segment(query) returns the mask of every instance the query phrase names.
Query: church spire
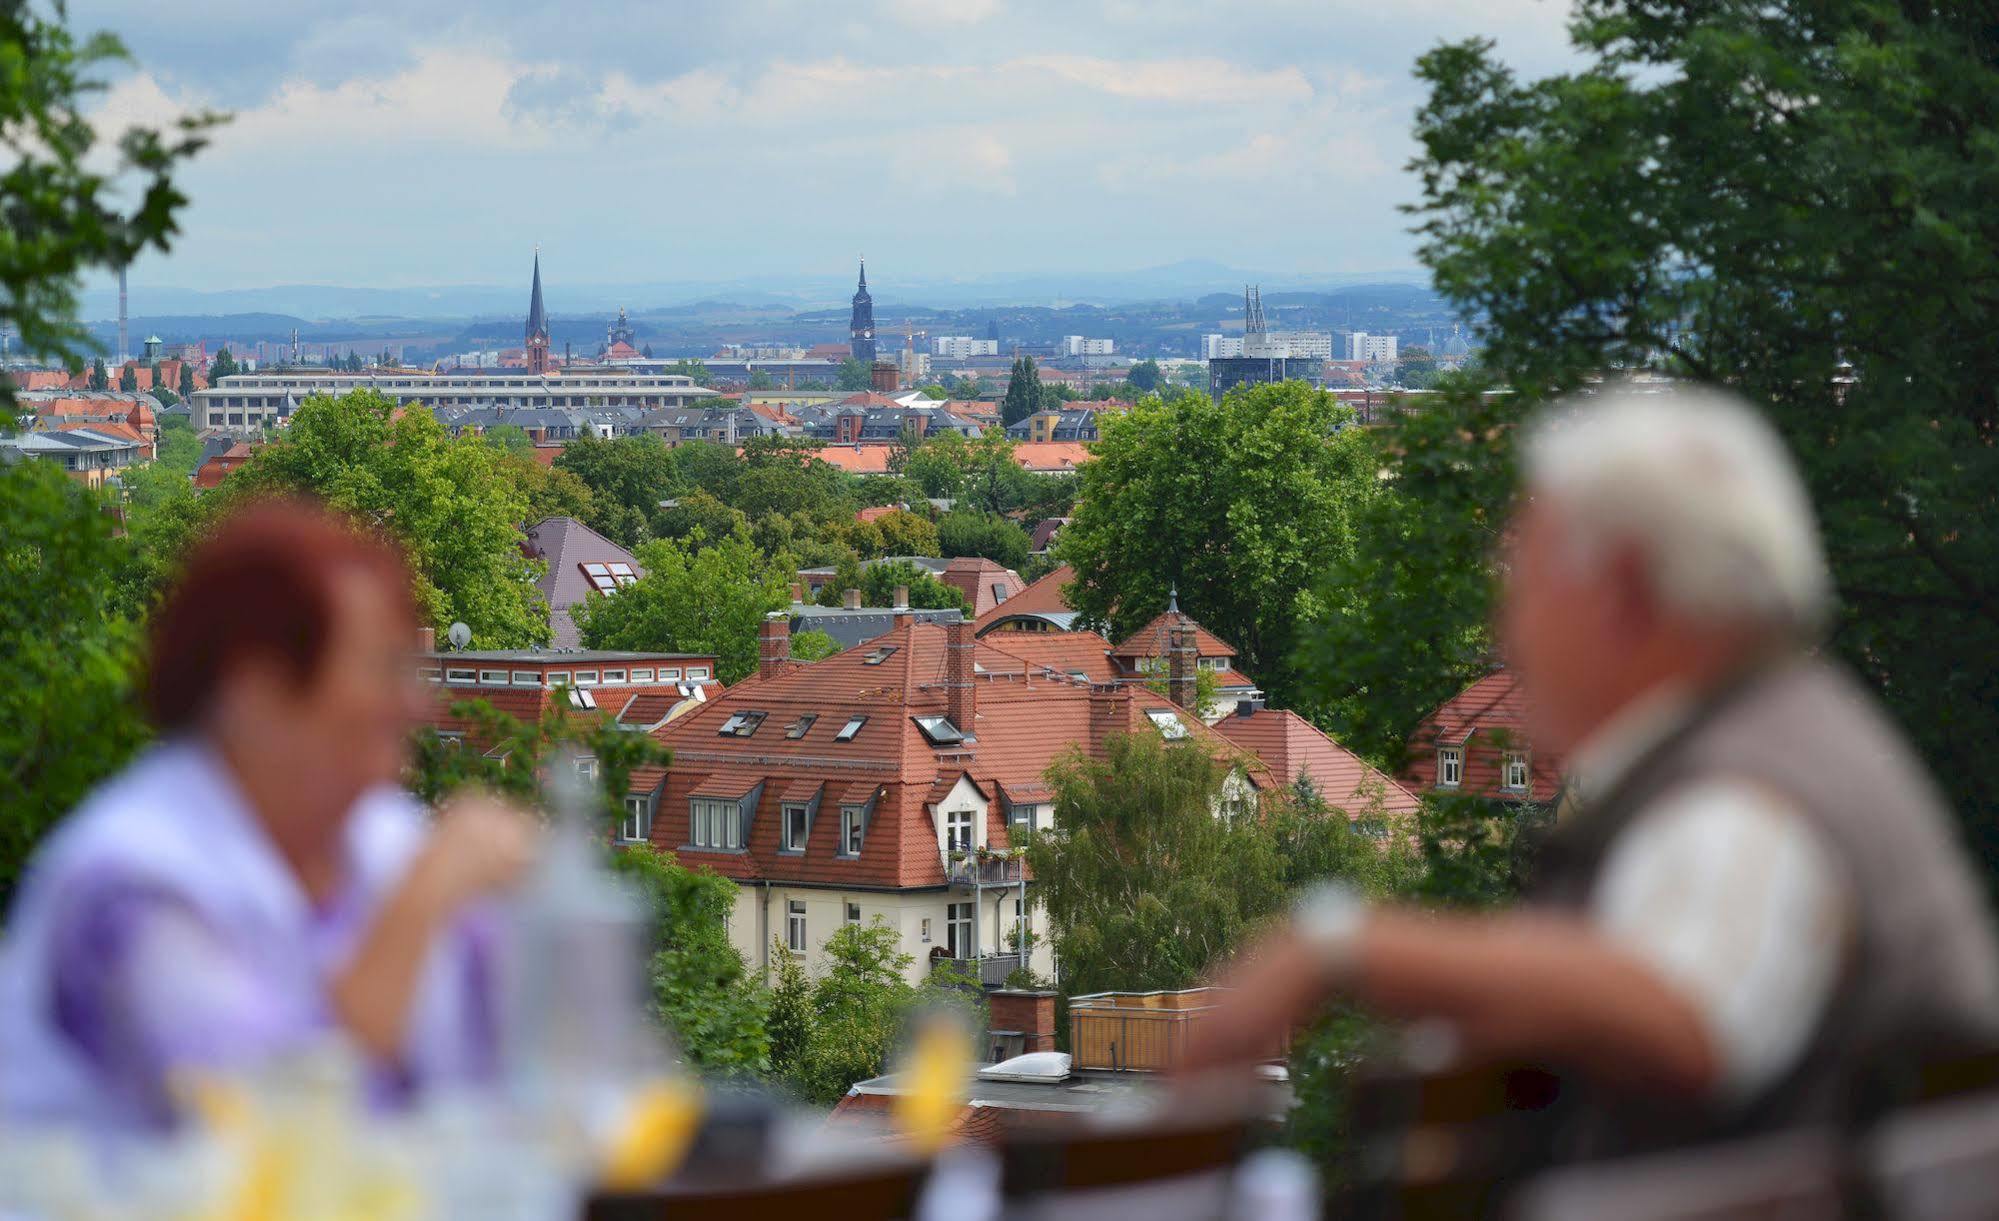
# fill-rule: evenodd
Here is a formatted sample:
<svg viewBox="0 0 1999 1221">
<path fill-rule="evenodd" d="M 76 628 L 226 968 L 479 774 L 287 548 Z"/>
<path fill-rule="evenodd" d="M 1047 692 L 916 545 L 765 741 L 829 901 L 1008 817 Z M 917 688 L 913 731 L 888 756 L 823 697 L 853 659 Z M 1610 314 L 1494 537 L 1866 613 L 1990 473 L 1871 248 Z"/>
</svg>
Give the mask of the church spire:
<svg viewBox="0 0 1999 1221">
<path fill-rule="evenodd" d="M 865 260 L 863 255 L 859 261 L 859 277 L 858 286 L 859 290 L 865 292 L 867 285 L 865 271 Z"/>
<path fill-rule="evenodd" d="M 525 329 L 525 347 L 529 372 L 538 375 L 548 373 L 549 335 L 543 300 L 542 284 L 539 269 L 539 251 L 537 246 L 535 251 L 530 304 Z"/>
<path fill-rule="evenodd" d="M 852 310 L 850 320 L 850 350 L 853 358 L 871 366 L 876 358 L 876 334 L 872 301 L 865 278 L 865 262 L 863 257 L 860 264 L 860 276 L 857 290 L 852 299 Z"/>
</svg>

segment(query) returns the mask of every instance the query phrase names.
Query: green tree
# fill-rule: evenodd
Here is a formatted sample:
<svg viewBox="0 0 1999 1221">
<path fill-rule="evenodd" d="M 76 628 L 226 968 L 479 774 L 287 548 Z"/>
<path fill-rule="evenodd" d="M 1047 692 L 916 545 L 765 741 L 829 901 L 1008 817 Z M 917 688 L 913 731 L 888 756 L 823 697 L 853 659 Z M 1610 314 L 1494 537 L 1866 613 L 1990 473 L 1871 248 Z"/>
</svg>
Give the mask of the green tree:
<svg viewBox="0 0 1999 1221">
<path fill-rule="evenodd" d="M 929 399 L 937 401 L 944 401 L 952 398 L 949 392 L 944 386 L 937 384 L 932 384 L 921 387 L 921 393 Z"/>
<path fill-rule="evenodd" d="M 176 406 L 181 400 L 181 396 L 172 389 L 159 382 L 159 370 L 155 365 L 154 374 L 154 387 L 149 393 L 162 408 Z"/>
<path fill-rule="evenodd" d="M 546 606 L 535 583 L 541 567 L 522 553 L 520 525 L 528 515 L 528 500 L 519 487 L 501 476 L 505 456 L 473 437 L 452 440 L 428 411 L 397 412 L 397 403 L 371 390 L 357 390 L 336 399 L 314 395 L 299 406 L 281 440 L 264 446 L 227 483 L 238 494 L 308 494 L 385 530 L 403 543 L 416 574 L 418 597 L 429 623 L 440 632 L 457 620 L 470 626 L 476 648 L 519 648 L 545 643 L 549 637 Z"/>
<path fill-rule="evenodd" d="M 164 461 L 155 461 L 128 468 L 120 474 L 128 508 L 136 514 L 153 510 L 165 502 L 183 497 L 192 498 L 194 493 L 187 471 Z"/>
<path fill-rule="evenodd" d="M 136 126 L 104 139 L 85 113 L 106 87 L 106 74 L 132 61 L 117 37 L 99 31 L 80 40 L 66 27 L 64 9 L 11 4 L 0 17 L 0 50 L 10 67 L 0 78 L 0 126 L 10 153 L 0 180 L 0 199 L 7 200 L 6 240 L 0 243 L 0 326 L 15 333 L 20 351 L 38 353 L 76 369 L 92 344 L 78 317 L 78 279 L 86 269 L 126 267 L 145 249 L 167 250 L 186 201 L 173 175 L 206 143 L 206 131 L 222 119 L 214 114 L 192 114 L 166 130 Z M 13 386 L 0 383 L 0 423 L 13 415 Z"/>
<path fill-rule="evenodd" d="M 182 360 L 180 364 L 178 391 L 180 398 L 184 400 L 189 399 L 196 393 L 195 374 L 192 362 Z"/>
<path fill-rule="evenodd" d="M 829 633 L 814 629 L 793 633 L 790 637 L 790 655 L 792 659 L 805 662 L 817 661 L 841 652 L 841 647 Z"/>
<path fill-rule="evenodd" d="M 233 375 L 241 371 L 227 346 L 221 348 L 211 362 L 206 379 L 210 386 L 215 386 L 220 378 Z"/>
<path fill-rule="evenodd" d="M 847 488 L 847 478 L 841 471 L 816 457 L 821 443 L 780 436 L 751 437 L 743 446 L 740 471 L 731 494 L 723 498 L 753 519 L 769 513 L 801 513 L 820 519 L 851 517 L 856 505 Z"/>
<path fill-rule="evenodd" d="M 800 956 L 793 954 L 781 940 L 773 940 L 770 950 L 774 979 L 768 1004 L 766 1030 L 768 1041 L 770 1074 L 775 1081 L 790 1082 L 807 1075 L 814 1022 L 812 984 Z"/>
<path fill-rule="evenodd" d="M 1291 381 L 1231 393 L 1219 404 L 1199 395 L 1145 400 L 1126 413 L 1105 416 L 1095 459 L 1077 473 L 1078 499 L 1073 519 L 1057 537 L 1056 551 L 1078 574 L 1070 599 L 1087 622 L 1105 627 L 1115 639 L 1135 630 L 1162 611 L 1176 588 L 1182 608 L 1240 652 L 1242 667 L 1280 702 L 1298 689 L 1293 651 L 1319 610 L 1315 587 L 1321 573 L 1353 551 L 1356 511 L 1374 495 L 1379 482 L 1377 457 L 1361 429 L 1347 428 L 1352 414 L 1329 395 Z"/>
<path fill-rule="evenodd" d="M 872 372 L 868 365 L 851 356 L 842 360 L 836 369 L 835 378 L 835 389 L 847 391 L 864 391 L 870 389 L 872 384 Z"/>
<path fill-rule="evenodd" d="M 199 466 L 203 445 L 187 417 L 169 416 L 160 420 L 158 430 L 156 464 L 185 476 L 191 473 Z"/>
<path fill-rule="evenodd" d="M 622 819 L 624 798 L 631 792 L 630 777 L 637 768 L 663 766 L 671 755 L 651 736 L 626 730 L 607 712 L 586 713 L 569 707 L 567 700 L 554 700 L 537 719 L 525 720 L 495 709 L 487 700 L 453 701 L 450 715 L 470 725 L 463 740 L 445 739 L 429 726 L 416 731 L 408 780 L 411 791 L 433 805 L 468 786 L 510 795 L 524 803 L 539 802 L 546 773 L 565 751 L 596 760 L 598 817 L 607 833 Z"/>
<path fill-rule="evenodd" d="M 44 831 L 78 802 L 92 785 L 122 766 L 148 735 L 133 698 L 139 650 L 139 631 L 115 608 L 112 585 L 102 577 L 123 559 L 100 498 L 68 479 L 53 463 L 31 461 L 0 470 L 0 518 L 9 524 L 0 544 L 0 652 L 11 681 L 0 685 L 0 870 L 0 892 L 11 892 L 22 865 Z"/>
<path fill-rule="evenodd" d="M 663 500 L 677 495 L 681 487 L 679 468 L 671 451 L 658 436 L 648 433 L 605 439 L 586 433 L 568 442 L 555 462 L 555 469 L 575 475 L 590 491 L 590 517 L 585 519 L 588 526 L 623 546 L 633 549 L 650 536 L 650 525 Z"/>
<path fill-rule="evenodd" d="M 684 376 L 692 379 L 695 385 L 703 387 L 712 387 L 712 377 L 705 363 L 698 359 L 683 358 L 665 367 L 665 374 Z"/>
<path fill-rule="evenodd" d="M 1054 951 L 1070 991 L 1177 989 L 1191 985 L 1205 968 L 1235 950 L 1256 925 L 1280 910 L 1285 900 L 1282 867 L 1272 836 L 1256 817 L 1218 817 L 1227 769 L 1197 745 L 1166 742 L 1155 732 L 1109 736 L 1100 759 L 1073 748 L 1048 770 L 1055 793 L 1055 826 L 1030 838 L 1027 855 L 1049 918 Z"/>
<path fill-rule="evenodd" d="M 864 605 L 882 607 L 893 606 L 897 587 L 907 587 L 910 607 L 920 609 L 969 609 L 962 592 L 940 580 L 928 571 L 906 560 L 894 559 L 868 564 L 861 572 L 859 584 Z"/>
<path fill-rule="evenodd" d="M 754 391 L 767 391 L 777 388 L 778 384 L 768 371 L 760 368 L 751 371 L 747 384 L 748 389 Z"/>
<path fill-rule="evenodd" d="M 1041 383 L 1035 363 L 1030 356 L 1017 356 L 1011 367 L 1009 384 L 1001 405 L 1002 425 L 1010 426 L 1042 409 Z"/>
<path fill-rule="evenodd" d="M 511 456 L 533 459 L 535 443 L 526 431 L 517 425 L 501 424 L 486 429 L 480 434 L 487 444 Z"/>
<path fill-rule="evenodd" d="M 1822 6 L 1658 5 L 1592 0 L 1570 26 L 1581 68 L 1541 80 L 1521 81 L 1480 42 L 1444 45 L 1418 61 L 1430 97 L 1418 116 L 1421 254 L 1441 292 L 1481 325 L 1484 363 L 1524 409 L 1605 369 L 1649 368 L 1730 385 L 1767 408 L 1805 469 L 1843 601 L 1830 646 L 1873 683 L 1931 763 L 1987 864 L 1999 868 L 1999 774 L 1983 762 L 1999 720 L 1999 503 L 1999 351 L 1988 341 L 1999 318 L 1999 221 L 1989 203 L 1999 182 L 1999 38 L 1987 6 L 1902 6 L 1854 0 Z"/>
<path fill-rule="evenodd" d="M 910 451 L 903 465 L 903 475 L 917 483 L 926 497 L 951 498 L 959 495 L 965 483 L 969 444 L 958 432 L 944 432 L 927 439 Z"/>
<path fill-rule="evenodd" d="M 1395 370 L 1395 381 L 1403 387 L 1411 389 L 1426 389 L 1432 384 L 1437 374 L 1438 366 L 1434 357 L 1425 347 L 1415 346 L 1401 351 Z"/>
<path fill-rule="evenodd" d="M 900 934 L 878 916 L 867 925 L 843 923 L 820 947 L 825 966 L 811 989 L 810 1011 L 802 1046 L 787 1066 L 785 1082 L 806 1100 L 825 1106 L 837 1101 L 854 1082 L 882 1074 L 917 993 L 902 977 L 912 959 L 899 949 Z M 781 1013 L 787 1038 L 791 1038 L 793 1011 Z M 773 1036 L 773 1061 L 778 1040 Z"/>
<path fill-rule="evenodd" d="M 1031 548 L 1031 540 L 1025 531 L 1008 519 L 997 514 L 955 510 L 940 516 L 934 531 L 944 557 L 972 556 L 988 558 L 1009 568 L 1018 569 L 1027 562 Z"/>
<path fill-rule="evenodd" d="M 736 491 L 736 483 L 743 471 L 743 462 L 734 449 L 716 442 L 699 440 L 680 443 L 670 451 L 685 486 L 704 490 L 726 502 L 732 502 Z"/>
<path fill-rule="evenodd" d="M 679 496 L 674 504 L 662 508 L 654 519 L 652 529 L 653 537 L 678 541 L 697 550 L 708 541 L 723 539 L 750 528 L 748 517 L 704 489 L 697 489 Z"/>
<path fill-rule="evenodd" d="M 650 977 L 654 1015 L 674 1034 L 688 1061 L 708 1074 L 748 1079 L 760 1076 L 769 1068 L 771 1042 L 766 1022 L 771 996 L 752 975 L 742 955 L 729 940 L 726 922 L 737 901 L 738 884 L 707 869 L 690 869 L 649 845 L 622 846 L 612 857 L 616 871 L 638 884 L 652 911 Z"/>
<path fill-rule="evenodd" d="M 1003 513 L 1019 507 L 1032 480 L 1014 459 L 1015 443 L 1003 431 L 995 429 L 970 442 L 963 451 L 964 477 L 960 492 L 965 507 L 986 512 Z"/>
<path fill-rule="evenodd" d="M 1126 379 L 1131 388 L 1141 394 L 1154 392 L 1160 388 L 1164 381 L 1164 376 L 1156 360 L 1148 359 L 1137 363 L 1127 372 Z"/>
<path fill-rule="evenodd" d="M 98 356 L 93 361 L 90 367 L 88 383 L 88 388 L 94 391 L 104 391 L 109 388 L 110 380 L 103 356 Z"/>
<path fill-rule="evenodd" d="M 927 518 L 905 510 L 896 510 L 880 516 L 871 523 L 880 534 L 882 555 L 928 556 L 949 554 L 940 550 L 939 529 Z"/>
<path fill-rule="evenodd" d="M 138 383 L 136 366 L 129 365 L 121 366 L 118 381 L 118 389 L 122 392 L 135 394 L 138 390 Z"/>
<path fill-rule="evenodd" d="M 610 598 L 594 594 L 573 611 L 586 648 L 711 653 L 717 657 L 718 678 L 734 684 L 755 671 L 758 663 L 757 631 L 766 613 L 789 607 L 792 570 L 757 550 L 744 530 L 697 547 L 682 541 L 657 540 L 644 544 L 636 553 L 647 575 Z"/>
</svg>

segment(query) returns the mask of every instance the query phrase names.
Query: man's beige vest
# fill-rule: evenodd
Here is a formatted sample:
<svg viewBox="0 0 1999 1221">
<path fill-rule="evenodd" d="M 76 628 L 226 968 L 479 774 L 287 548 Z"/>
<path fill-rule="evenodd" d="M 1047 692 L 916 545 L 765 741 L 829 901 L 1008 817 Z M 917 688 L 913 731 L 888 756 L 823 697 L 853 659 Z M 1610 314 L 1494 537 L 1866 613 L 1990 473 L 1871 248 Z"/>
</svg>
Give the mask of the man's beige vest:
<svg viewBox="0 0 1999 1221">
<path fill-rule="evenodd" d="M 1842 671 L 1815 661 L 1795 660 L 1755 670 L 1711 697 L 1682 729 L 1654 748 L 1595 802 L 1552 836 L 1538 864 L 1531 896 L 1548 905 L 1584 910 L 1611 845 L 1643 811 L 1684 784 L 1727 777 L 1766 787 L 1808 818 L 1847 874 L 1855 917 L 1839 983 L 1794 1070 L 1744 1105 L 1721 1112 L 1675 1112 L 1651 1102 L 1622 1102 L 1583 1090 L 1571 1103 L 1562 1142 L 1569 1157 L 1603 1157 L 1804 1124 L 1852 1122 L 1916 1065 L 1952 1054 L 1967 1054 L 1999 1045 L 1999 949 L 1984 900 L 1943 803 L 1916 757 L 1867 693 Z"/>
</svg>

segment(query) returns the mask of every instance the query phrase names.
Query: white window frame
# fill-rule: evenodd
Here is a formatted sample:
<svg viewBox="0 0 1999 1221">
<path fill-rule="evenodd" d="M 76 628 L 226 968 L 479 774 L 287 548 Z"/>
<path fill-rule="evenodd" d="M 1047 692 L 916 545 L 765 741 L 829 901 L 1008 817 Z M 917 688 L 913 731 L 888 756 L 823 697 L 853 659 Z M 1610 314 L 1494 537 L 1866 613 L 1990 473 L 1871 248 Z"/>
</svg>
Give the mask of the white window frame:
<svg viewBox="0 0 1999 1221">
<path fill-rule="evenodd" d="M 921 917 L 920 922 L 920 928 L 919 939 L 921 943 L 928 944 L 932 940 L 931 917 Z"/>
<path fill-rule="evenodd" d="M 627 681 L 627 671 L 623 669 L 607 669 L 603 671 L 602 682 L 607 685 L 624 685 Z"/>
<path fill-rule="evenodd" d="M 809 934 L 805 902 L 801 900 L 787 900 L 787 947 L 791 952 L 801 954 L 806 952 Z"/>
<path fill-rule="evenodd" d="M 945 847 L 947 852 L 958 851 L 969 853 L 976 848 L 976 811 L 969 808 L 947 810 L 945 818 Z"/>
<path fill-rule="evenodd" d="M 690 802 L 689 843 L 696 848 L 721 851 L 732 851 L 741 848 L 740 809 L 738 803 L 720 799 L 706 798 L 692 798 Z"/>
<path fill-rule="evenodd" d="M 810 828 L 809 808 L 806 804 L 788 803 L 781 806 L 781 850 L 789 853 L 802 854 L 806 851 Z M 797 823 L 794 829 L 794 815 Z"/>
<path fill-rule="evenodd" d="M 624 800 L 624 813 L 620 826 L 620 841 L 626 843 L 639 843 L 648 842 L 650 838 L 652 817 L 652 801 L 650 796 L 642 794 L 628 794 Z"/>
<path fill-rule="evenodd" d="M 861 906 L 858 902 L 846 901 L 845 906 L 845 922 L 850 925 L 858 925 L 862 923 L 862 913 Z"/>
<path fill-rule="evenodd" d="M 630 680 L 633 684 L 652 683 L 655 679 L 655 670 L 650 668 L 633 668 L 630 673 Z"/>
<path fill-rule="evenodd" d="M 1510 791 L 1525 792 L 1531 785 L 1531 770 L 1529 757 L 1525 751 L 1508 751 L 1502 757 L 1502 787 Z M 1515 778 L 1516 768 L 1518 775 L 1517 782 Z"/>
<path fill-rule="evenodd" d="M 689 681 L 706 680 L 709 678 L 710 672 L 708 667 L 688 667 L 686 676 Z"/>
<path fill-rule="evenodd" d="M 965 960 L 978 957 L 977 948 L 973 943 L 974 931 L 974 903 L 970 901 L 948 903 L 946 914 L 946 940 L 947 954 L 954 959 Z"/>
<path fill-rule="evenodd" d="M 583 780 L 594 783 L 597 779 L 599 774 L 598 764 L 595 756 L 581 756 L 575 759 L 576 774 Z"/>
<path fill-rule="evenodd" d="M 462 669 L 454 668 L 445 670 L 445 682 L 451 684 L 471 684 L 476 682 L 477 671 L 473 669 Z"/>
<path fill-rule="evenodd" d="M 509 671 L 502 669 L 494 670 L 480 670 L 478 680 L 480 685 L 499 686 L 503 687 L 509 685 Z"/>
<path fill-rule="evenodd" d="M 597 685 L 598 681 L 598 670 L 582 670 L 574 671 L 574 685 L 578 688 Z"/>
<path fill-rule="evenodd" d="M 658 673 L 659 681 L 666 682 L 671 682 L 678 681 L 681 676 L 679 668 L 661 668 Z"/>
<path fill-rule="evenodd" d="M 539 688 L 542 684 L 542 673 L 537 671 L 514 670 L 512 674 L 512 685 L 518 687 L 530 687 Z"/>
<path fill-rule="evenodd" d="M 1463 747 L 1438 747 L 1437 754 L 1437 788 L 1460 788 L 1463 781 Z"/>
<path fill-rule="evenodd" d="M 552 688 L 559 686 L 573 686 L 570 672 L 565 671 L 547 672 L 546 679 L 547 685 Z"/>
<path fill-rule="evenodd" d="M 840 855 L 848 857 L 859 857 L 865 841 L 865 808 L 860 806 L 841 806 L 841 828 Z"/>
</svg>

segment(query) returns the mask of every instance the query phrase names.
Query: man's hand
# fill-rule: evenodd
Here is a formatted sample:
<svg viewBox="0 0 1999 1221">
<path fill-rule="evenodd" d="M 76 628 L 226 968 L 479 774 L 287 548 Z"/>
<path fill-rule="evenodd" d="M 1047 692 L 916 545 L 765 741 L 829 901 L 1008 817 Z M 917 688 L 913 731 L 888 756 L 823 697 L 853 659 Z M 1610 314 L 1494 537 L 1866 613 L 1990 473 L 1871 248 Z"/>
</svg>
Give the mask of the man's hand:
<svg viewBox="0 0 1999 1221">
<path fill-rule="evenodd" d="M 1287 1034 L 1312 1016 L 1328 1000 L 1336 983 L 1323 956 L 1288 928 L 1271 935 L 1240 957 L 1216 985 L 1233 990 L 1198 1021 L 1179 1071 L 1197 1073 L 1228 1067 L 1244 1067 L 1280 1054 Z"/>
</svg>

